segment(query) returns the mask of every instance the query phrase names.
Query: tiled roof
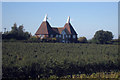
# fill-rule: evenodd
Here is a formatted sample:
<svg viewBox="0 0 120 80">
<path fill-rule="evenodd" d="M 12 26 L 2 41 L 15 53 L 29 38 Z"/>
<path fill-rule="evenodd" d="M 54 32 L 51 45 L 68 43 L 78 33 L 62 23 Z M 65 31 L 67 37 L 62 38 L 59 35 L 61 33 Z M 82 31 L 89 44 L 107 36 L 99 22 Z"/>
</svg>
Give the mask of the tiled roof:
<svg viewBox="0 0 120 80">
<path fill-rule="evenodd" d="M 54 31 L 53 31 L 52 27 L 50 25 L 47 21 L 43 21 L 39 28 L 35 34 L 35 35 L 44 34 L 58 34 Z"/>
<path fill-rule="evenodd" d="M 42 23 L 39 28 L 35 34 L 35 35 L 39 35 L 42 34 L 40 35 L 51 34 L 61 34 L 63 30 L 68 34 L 75 35 L 77 35 L 76 31 L 74 29 L 70 23 L 70 17 L 68 17 L 66 24 L 65 23 L 64 27 L 51 27 L 47 20 L 47 15 L 46 15 Z"/>
<path fill-rule="evenodd" d="M 55 32 L 61 34 L 64 29 L 66 33 L 69 34 L 70 34 L 68 30 L 63 27 L 59 27 L 57 28 L 52 28 Z"/>
<path fill-rule="evenodd" d="M 74 29 L 70 23 L 66 23 L 64 26 L 64 28 L 66 28 L 69 32 L 70 34 L 77 35 L 76 31 Z"/>
</svg>

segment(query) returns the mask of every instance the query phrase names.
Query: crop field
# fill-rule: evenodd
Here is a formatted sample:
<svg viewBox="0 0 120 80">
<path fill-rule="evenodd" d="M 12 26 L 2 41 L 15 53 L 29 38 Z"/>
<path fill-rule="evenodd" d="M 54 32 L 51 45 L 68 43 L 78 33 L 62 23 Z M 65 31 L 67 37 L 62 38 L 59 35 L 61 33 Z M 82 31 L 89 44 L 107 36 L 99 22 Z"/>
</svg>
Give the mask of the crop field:
<svg viewBox="0 0 120 80">
<path fill-rule="evenodd" d="M 120 76 L 120 67 L 119 69 L 120 64 L 118 56 L 119 56 L 118 49 L 118 45 L 114 45 L 106 44 L 103 45 L 99 44 L 93 44 L 69 43 L 35 43 L 15 42 L 3 42 L 2 47 L 2 62 L 3 78 L 46 78 L 55 77 L 64 78 L 68 77 L 73 78 L 77 77 L 78 78 L 119 78 Z"/>
</svg>

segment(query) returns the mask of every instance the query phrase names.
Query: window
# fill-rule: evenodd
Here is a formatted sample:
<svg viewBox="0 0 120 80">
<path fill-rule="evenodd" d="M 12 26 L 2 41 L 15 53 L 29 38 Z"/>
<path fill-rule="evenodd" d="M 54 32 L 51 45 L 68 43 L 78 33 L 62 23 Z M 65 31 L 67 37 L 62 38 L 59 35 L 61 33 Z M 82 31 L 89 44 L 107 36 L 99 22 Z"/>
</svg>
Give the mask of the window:
<svg viewBox="0 0 120 80">
<path fill-rule="evenodd" d="M 76 38 L 75 34 L 74 36 L 73 34 L 73 38 Z"/>
<path fill-rule="evenodd" d="M 63 33 L 63 40 L 65 36 Z"/>
<path fill-rule="evenodd" d="M 58 35 L 55 36 L 58 37 Z"/>
<path fill-rule="evenodd" d="M 72 35 L 69 35 L 69 39 L 71 36 Z"/>
<path fill-rule="evenodd" d="M 66 33 L 64 29 L 61 33 L 61 34 L 65 35 Z"/>
<path fill-rule="evenodd" d="M 61 37 L 61 35 L 58 36 Z"/>
<path fill-rule="evenodd" d="M 38 36 L 41 37 L 41 35 Z"/>
<path fill-rule="evenodd" d="M 42 37 L 42 35 L 39 36 Z"/>
<path fill-rule="evenodd" d="M 41 36 L 44 37 L 44 35 Z"/>
<path fill-rule="evenodd" d="M 53 35 L 50 36 L 53 37 Z"/>
<path fill-rule="evenodd" d="M 63 43 L 65 43 L 65 40 L 62 40 Z"/>
<path fill-rule="evenodd" d="M 66 39 L 68 36 L 69 35 L 66 35 Z"/>
</svg>

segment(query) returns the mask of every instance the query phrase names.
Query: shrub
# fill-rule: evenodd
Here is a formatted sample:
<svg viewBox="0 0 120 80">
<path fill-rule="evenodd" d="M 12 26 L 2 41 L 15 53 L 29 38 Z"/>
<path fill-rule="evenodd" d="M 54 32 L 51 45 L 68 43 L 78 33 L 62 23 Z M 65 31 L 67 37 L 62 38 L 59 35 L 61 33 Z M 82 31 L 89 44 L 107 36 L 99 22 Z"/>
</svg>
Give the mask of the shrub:
<svg viewBox="0 0 120 80">
<path fill-rule="evenodd" d="M 86 43 L 87 41 L 86 37 L 80 37 L 79 39 L 78 37 L 78 41 L 81 43 Z"/>
</svg>

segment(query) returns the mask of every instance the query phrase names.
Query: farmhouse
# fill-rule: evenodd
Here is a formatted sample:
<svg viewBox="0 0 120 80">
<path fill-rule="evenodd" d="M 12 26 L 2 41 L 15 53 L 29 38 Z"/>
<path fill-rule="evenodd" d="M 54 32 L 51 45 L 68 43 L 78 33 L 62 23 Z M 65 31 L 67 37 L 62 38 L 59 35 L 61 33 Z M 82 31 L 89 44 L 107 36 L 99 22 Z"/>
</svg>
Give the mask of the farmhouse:
<svg viewBox="0 0 120 80">
<path fill-rule="evenodd" d="M 46 15 L 42 23 L 36 32 L 35 35 L 41 39 L 46 38 L 55 38 L 57 41 L 65 43 L 76 42 L 77 40 L 77 34 L 73 27 L 72 26 L 70 22 L 70 18 L 69 15 L 66 23 L 64 26 L 65 27 L 51 27 L 51 26 L 47 20 L 47 15 Z"/>
</svg>

